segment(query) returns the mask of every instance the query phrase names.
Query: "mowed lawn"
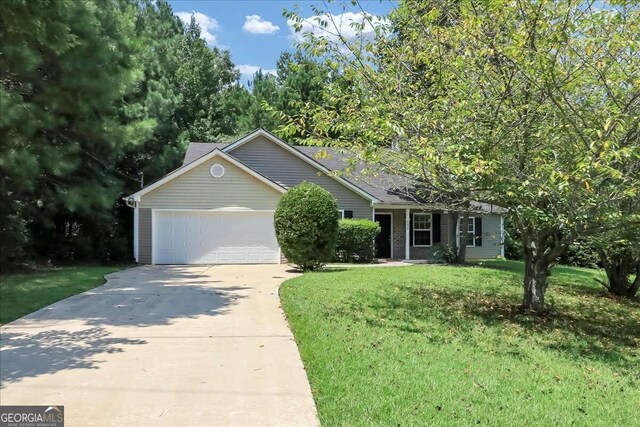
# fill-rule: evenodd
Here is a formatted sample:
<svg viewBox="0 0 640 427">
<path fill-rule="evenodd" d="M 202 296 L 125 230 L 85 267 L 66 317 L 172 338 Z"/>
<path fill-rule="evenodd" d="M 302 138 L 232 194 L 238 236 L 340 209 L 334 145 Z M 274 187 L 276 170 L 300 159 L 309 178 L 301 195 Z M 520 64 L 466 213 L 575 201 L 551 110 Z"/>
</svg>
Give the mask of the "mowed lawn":
<svg viewBox="0 0 640 427">
<path fill-rule="evenodd" d="M 105 283 L 104 275 L 120 270 L 125 267 L 109 266 L 81 266 L 55 269 L 48 269 L 26 274 L 16 274 L 0 276 L 0 324 L 4 324 L 58 301 L 101 285 Z"/>
<path fill-rule="evenodd" d="M 424 266 L 378 268 L 353 268 L 336 271 L 310 273 L 286 282 L 281 289 L 283 305 L 297 341 L 311 384 L 322 424 L 326 426 L 413 425 L 493 425 L 548 426 L 554 425 L 625 426 L 640 425 L 640 303 L 608 298 L 593 280 L 603 273 L 579 268 L 559 267 L 554 269 L 547 295 L 553 313 L 541 319 L 520 314 L 522 263 L 502 261 L 488 261 L 474 267 Z"/>
</svg>

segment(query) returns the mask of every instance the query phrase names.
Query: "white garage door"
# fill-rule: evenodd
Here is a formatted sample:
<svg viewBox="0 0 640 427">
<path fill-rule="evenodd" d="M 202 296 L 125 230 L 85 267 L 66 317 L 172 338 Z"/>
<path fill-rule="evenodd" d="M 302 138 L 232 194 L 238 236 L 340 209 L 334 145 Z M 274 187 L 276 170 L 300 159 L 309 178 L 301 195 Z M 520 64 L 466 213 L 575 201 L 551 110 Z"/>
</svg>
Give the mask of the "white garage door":
<svg viewBox="0 0 640 427">
<path fill-rule="evenodd" d="M 153 263 L 158 264 L 224 264 L 247 263 L 279 263 L 279 252 L 273 222 L 273 212 L 218 212 L 196 211 L 154 211 L 153 236 Z"/>
</svg>

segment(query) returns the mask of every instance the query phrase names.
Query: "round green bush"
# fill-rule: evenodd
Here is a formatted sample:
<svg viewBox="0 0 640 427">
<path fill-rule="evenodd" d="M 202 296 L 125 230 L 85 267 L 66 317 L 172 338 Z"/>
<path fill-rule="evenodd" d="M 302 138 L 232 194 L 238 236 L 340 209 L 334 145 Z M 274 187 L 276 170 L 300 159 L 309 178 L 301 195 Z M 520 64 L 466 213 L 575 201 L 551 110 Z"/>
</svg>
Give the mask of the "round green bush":
<svg viewBox="0 0 640 427">
<path fill-rule="evenodd" d="M 288 261 L 294 264 L 304 271 L 317 269 L 332 259 L 335 250 L 337 235 L 339 213 L 337 203 L 331 194 L 317 185 L 308 182 L 304 182 L 292 188 L 280 199 L 274 215 L 274 221 L 277 240 L 284 255 Z"/>
<path fill-rule="evenodd" d="M 335 256 L 336 260 L 343 262 L 352 262 L 371 263 L 375 258 L 375 247 L 374 240 L 381 230 L 379 223 L 366 219 L 344 219 L 339 221 L 338 232 L 338 237 Z"/>
</svg>

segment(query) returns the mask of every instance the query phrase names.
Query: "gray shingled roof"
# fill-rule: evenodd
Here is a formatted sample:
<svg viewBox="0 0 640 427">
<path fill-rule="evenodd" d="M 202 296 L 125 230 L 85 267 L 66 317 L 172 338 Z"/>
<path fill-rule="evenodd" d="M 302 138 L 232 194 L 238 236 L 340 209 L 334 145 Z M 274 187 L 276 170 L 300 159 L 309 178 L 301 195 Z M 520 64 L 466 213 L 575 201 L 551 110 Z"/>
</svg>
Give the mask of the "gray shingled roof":
<svg viewBox="0 0 640 427">
<path fill-rule="evenodd" d="M 384 203 L 395 204 L 416 204 L 415 189 L 406 178 L 380 173 L 375 176 L 369 174 L 365 175 L 358 175 L 357 168 L 354 174 L 342 173 L 339 176 L 355 185 Z M 301 153 L 313 159 L 329 170 L 342 172 L 349 164 L 349 155 L 330 147 L 302 146 L 293 146 Z M 188 147 L 183 163 L 185 165 L 210 152 L 217 148 L 222 149 L 230 143 L 213 143 L 191 142 Z M 500 208 L 486 204 L 476 203 L 477 206 L 488 212 L 501 212 Z M 328 154 L 324 157 L 317 154 L 324 151 Z"/>
<path fill-rule="evenodd" d="M 183 166 L 187 164 L 192 162 L 200 157 L 209 153 L 217 148 L 221 150 L 229 144 L 227 143 L 213 143 L 195 142 L 191 142 L 188 147 L 183 161 Z"/>
</svg>

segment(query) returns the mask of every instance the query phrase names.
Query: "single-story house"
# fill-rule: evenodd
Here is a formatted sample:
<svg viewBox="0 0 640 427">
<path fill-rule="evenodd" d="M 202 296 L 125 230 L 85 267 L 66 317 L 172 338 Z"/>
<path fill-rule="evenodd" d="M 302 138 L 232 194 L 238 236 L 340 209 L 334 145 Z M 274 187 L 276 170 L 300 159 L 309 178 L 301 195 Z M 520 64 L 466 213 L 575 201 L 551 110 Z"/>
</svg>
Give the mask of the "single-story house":
<svg viewBox="0 0 640 427">
<path fill-rule="evenodd" d="M 336 198 L 342 218 L 364 218 L 378 221 L 382 231 L 376 240 L 377 258 L 419 260 L 433 259 L 437 244 L 453 244 L 458 237 L 461 224 L 453 224 L 451 211 L 429 207 L 402 195 L 405 190 L 371 183 L 354 175 L 336 174 L 345 166 L 345 155 L 329 148 L 290 145 L 263 129 L 259 129 L 232 143 L 190 143 L 182 166 L 125 199 L 134 210 L 134 258 L 141 264 L 193 264 L 280 263 L 283 259 L 274 232 L 273 215 L 280 198 L 290 188 L 304 181 L 313 182 L 330 192 Z M 467 225 L 469 231 L 467 253 L 468 258 L 493 258 L 503 254 L 503 210 L 490 205 L 479 205 L 478 213 L 473 214 Z"/>
</svg>

